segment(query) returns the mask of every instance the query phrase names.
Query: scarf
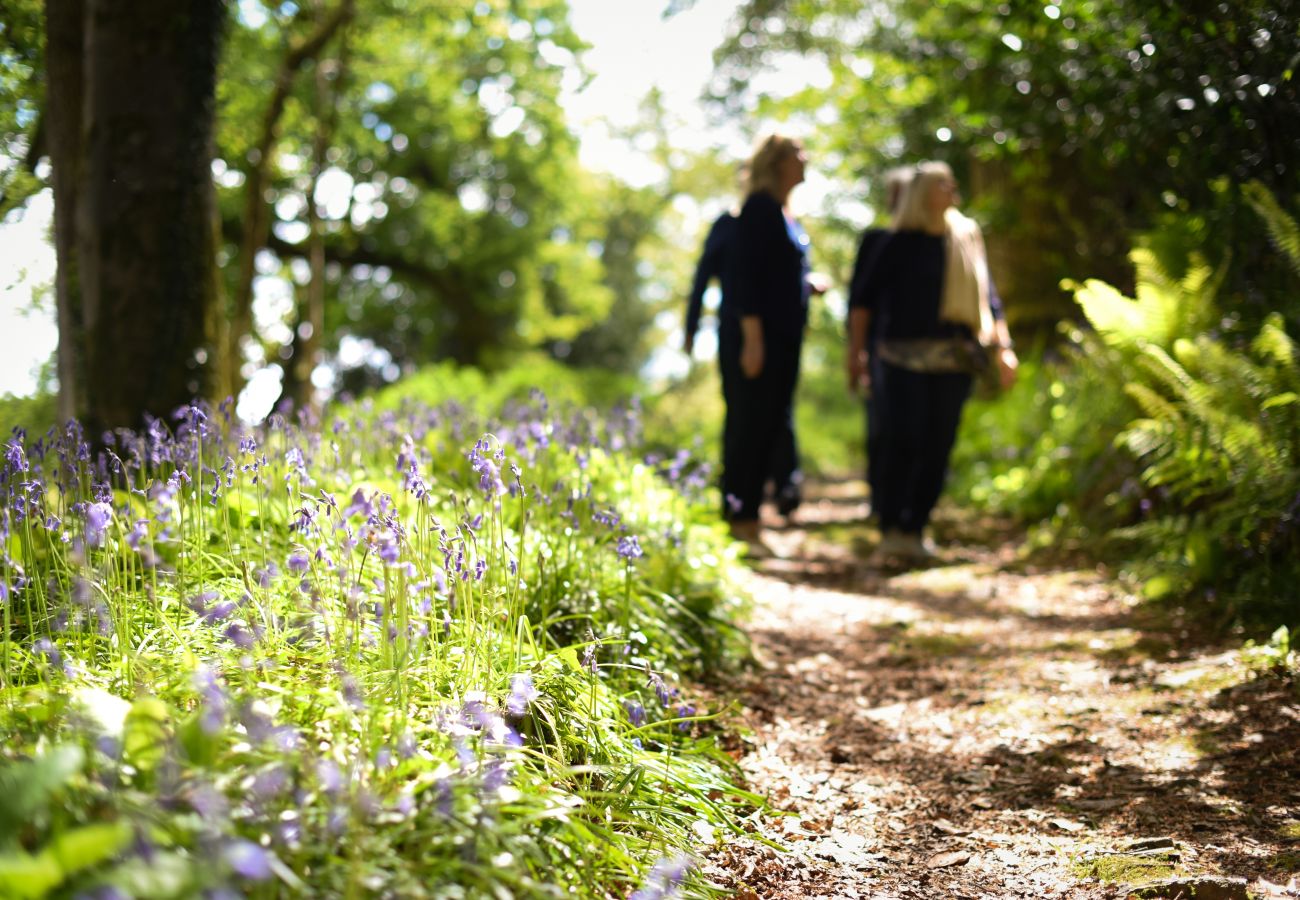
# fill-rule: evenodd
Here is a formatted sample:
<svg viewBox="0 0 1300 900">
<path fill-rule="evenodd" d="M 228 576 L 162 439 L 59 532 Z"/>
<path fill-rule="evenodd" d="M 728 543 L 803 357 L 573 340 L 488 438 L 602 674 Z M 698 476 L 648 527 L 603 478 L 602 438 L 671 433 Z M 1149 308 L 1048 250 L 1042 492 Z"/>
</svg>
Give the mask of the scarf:
<svg viewBox="0 0 1300 900">
<path fill-rule="evenodd" d="M 990 302 L 990 281 L 983 237 L 978 223 L 951 207 L 945 214 L 945 274 L 939 316 L 941 320 L 967 325 L 982 345 L 989 346 L 995 339 L 994 323 Z"/>
</svg>

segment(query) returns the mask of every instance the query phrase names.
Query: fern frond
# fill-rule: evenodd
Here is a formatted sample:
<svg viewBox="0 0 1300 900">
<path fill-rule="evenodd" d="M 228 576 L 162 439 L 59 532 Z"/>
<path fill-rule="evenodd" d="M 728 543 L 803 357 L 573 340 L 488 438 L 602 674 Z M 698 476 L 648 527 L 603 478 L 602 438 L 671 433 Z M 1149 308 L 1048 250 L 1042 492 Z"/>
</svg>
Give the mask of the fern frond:
<svg viewBox="0 0 1300 900">
<path fill-rule="evenodd" d="M 1263 220 L 1273 243 L 1288 261 L 1293 272 L 1300 277 L 1300 226 L 1293 215 L 1284 210 L 1267 187 L 1257 180 L 1253 180 L 1243 185 L 1242 191 L 1252 207 Z"/>
</svg>

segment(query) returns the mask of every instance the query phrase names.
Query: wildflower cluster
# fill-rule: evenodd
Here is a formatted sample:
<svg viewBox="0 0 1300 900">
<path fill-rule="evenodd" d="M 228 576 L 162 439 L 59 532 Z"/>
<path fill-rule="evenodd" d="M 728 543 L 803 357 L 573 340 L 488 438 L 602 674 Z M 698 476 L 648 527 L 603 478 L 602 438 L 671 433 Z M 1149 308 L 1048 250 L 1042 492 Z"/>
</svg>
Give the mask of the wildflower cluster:
<svg viewBox="0 0 1300 900">
<path fill-rule="evenodd" d="M 449 884 L 599 897 L 647 883 L 663 898 L 681 887 L 686 870 L 641 872 L 663 847 L 689 849 L 700 813 L 683 797 L 718 797 L 706 814 L 725 827 L 728 805 L 749 802 L 731 783 L 727 759 L 695 725 L 703 719 L 666 674 L 719 663 L 736 609 L 721 566 L 721 531 L 707 505 L 691 500 L 639 456 L 635 406 L 603 419 L 587 411 L 555 412 L 536 394 L 489 420 L 457 406 L 348 407 L 332 420 L 279 416 L 255 430 L 232 423 L 228 409 L 192 404 L 138 432 L 119 431 L 89 440 L 75 423 L 33 441 L 19 432 L 5 443 L 0 468 L 0 608 L 4 642 L 0 684 L 0 778 L 34 786 L 0 839 L 0 853 L 44 881 L 23 896 L 239 896 L 261 881 L 311 895 L 437 896 Z M 94 847 L 75 862 L 45 869 L 56 846 Z M 595 834 L 613 850 L 598 866 L 580 864 Z M 637 783 L 614 799 L 606 786 Z"/>
</svg>

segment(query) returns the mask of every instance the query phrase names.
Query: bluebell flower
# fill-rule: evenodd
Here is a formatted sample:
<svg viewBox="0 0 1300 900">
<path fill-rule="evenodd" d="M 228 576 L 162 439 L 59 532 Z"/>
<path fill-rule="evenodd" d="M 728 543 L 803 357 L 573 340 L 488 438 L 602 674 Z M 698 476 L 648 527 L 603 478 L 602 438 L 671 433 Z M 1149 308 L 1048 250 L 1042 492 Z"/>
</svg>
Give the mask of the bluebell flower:
<svg viewBox="0 0 1300 900">
<path fill-rule="evenodd" d="M 227 843 L 222 855 L 226 862 L 237 875 L 250 881 L 262 881 L 270 878 L 273 873 L 269 853 L 257 844 L 247 840 L 239 839 Z"/>
<path fill-rule="evenodd" d="M 341 791 L 344 785 L 343 775 L 337 764 L 328 759 L 320 759 L 316 766 L 316 775 L 321 790 L 324 794 L 332 796 Z"/>
<path fill-rule="evenodd" d="M 86 509 L 86 538 L 89 546 L 96 547 L 101 544 L 104 533 L 112 519 L 113 510 L 111 504 L 104 502 L 96 502 L 88 505 Z"/>
<path fill-rule="evenodd" d="M 257 636 L 253 631 L 238 622 L 233 622 L 224 629 L 222 633 L 225 638 L 241 649 L 250 649 L 256 644 Z"/>
<path fill-rule="evenodd" d="M 21 474 L 28 472 L 30 468 L 21 437 L 15 436 L 6 443 L 5 459 L 11 473 Z"/>
<path fill-rule="evenodd" d="M 670 900 L 677 895 L 692 865 L 689 857 L 684 855 L 673 859 L 661 858 L 655 865 L 647 877 L 645 885 L 630 896 L 628 900 Z"/>
<path fill-rule="evenodd" d="M 506 759 L 495 758 L 488 762 L 485 768 L 483 778 L 483 788 L 486 793 L 498 793 L 509 781 L 511 770 L 510 764 Z"/>
<path fill-rule="evenodd" d="M 193 679 L 194 685 L 200 696 L 202 704 L 199 720 L 200 726 L 206 734 L 215 735 L 221 730 L 225 722 L 229 707 L 227 696 L 213 672 L 206 668 L 201 668 L 194 673 Z"/>
<path fill-rule="evenodd" d="M 296 573 L 303 573 L 310 567 L 310 557 L 305 551 L 299 550 L 295 550 L 289 556 L 286 561 L 286 566 L 289 571 Z"/>
<path fill-rule="evenodd" d="M 624 706 L 631 724 L 636 727 L 642 726 L 646 721 L 646 713 L 643 705 L 638 701 L 632 699 L 624 700 Z"/>
<path fill-rule="evenodd" d="M 677 707 L 677 717 L 685 719 L 695 716 L 696 712 L 696 706 L 689 704 L 682 704 Z M 688 721 L 682 721 L 677 723 L 677 730 L 684 732 L 689 731 L 692 723 Z"/>
<path fill-rule="evenodd" d="M 534 686 L 532 676 L 525 673 L 512 676 L 511 683 L 511 692 L 506 705 L 509 712 L 516 716 L 523 716 L 527 711 L 529 704 L 539 696 L 538 692 Z"/>
<path fill-rule="evenodd" d="M 256 800 L 264 803 L 282 795 L 289 785 L 289 776 L 284 766 L 277 763 L 255 774 L 249 786 L 249 791 Z"/>
<path fill-rule="evenodd" d="M 625 535 L 618 540 L 617 551 L 618 555 L 629 562 L 636 559 L 641 558 L 644 554 L 640 546 L 638 538 L 632 535 Z"/>
</svg>

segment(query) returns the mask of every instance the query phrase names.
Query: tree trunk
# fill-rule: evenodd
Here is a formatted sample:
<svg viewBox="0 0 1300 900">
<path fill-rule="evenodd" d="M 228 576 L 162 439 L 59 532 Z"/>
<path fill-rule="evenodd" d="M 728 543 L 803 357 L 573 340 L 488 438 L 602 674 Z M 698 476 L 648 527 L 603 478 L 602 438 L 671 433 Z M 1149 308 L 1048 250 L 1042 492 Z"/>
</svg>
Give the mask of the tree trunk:
<svg viewBox="0 0 1300 900">
<path fill-rule="evenodd" d="M 72 418 L 80 411 L 79 389 L 84 380 L 80 365 L 83 336 L 76 258 L 76 214 L 82 150 L 84 24 L 85 0 L 46 0 L 46 74 L 47 98 L 44 112 L 51 163 L 54 200 L 54 236 L 58 262 L 55 284 L 59 341 L 57 355 L 57 371 L 60 388 L 58 413 L 61 420 Z"/>
<path fill-rule="evenodd" d="M 47 0 L 47 23 L 51 47 L 58 41 L 60 66 L 72 66 L 64 54 L 81 43 L 81 86 L 51 69 L 51 152 L 56 173 L 56 229 L 59 269 L 61 387 L 64 406 L 76 411 L 92 437 L 118 426 L 139 427 L 147 414 L 166 416 L 206 389 L 204 322 L 212 297 L 214 196 L 210 169 L 217 55 L 224 0 L 138 0 L 130 5 L 110 0 Z M 75 7 L 84 9 L 77 38 Z"/>
</svg>

